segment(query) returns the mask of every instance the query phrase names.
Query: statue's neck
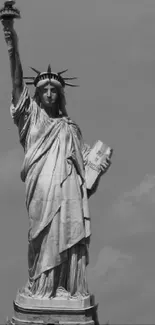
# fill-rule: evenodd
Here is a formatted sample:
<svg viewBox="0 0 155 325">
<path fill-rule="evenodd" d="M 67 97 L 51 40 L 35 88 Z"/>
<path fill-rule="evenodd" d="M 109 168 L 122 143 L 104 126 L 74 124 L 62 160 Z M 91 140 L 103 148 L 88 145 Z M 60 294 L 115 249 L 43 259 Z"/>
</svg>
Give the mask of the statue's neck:
<svg viewBox="0 0 155 325">
<path fill-rule="evenodd" d="M 56 104 L 53 104 L 52 107 L 46 107 L 42 105 L 41 106 L 42 110 L 43 108 L 44 110 L 48 116 L 52 118 L 56 118 L 59 117 L 59 112 L 58 108 Z"/>
</svg>

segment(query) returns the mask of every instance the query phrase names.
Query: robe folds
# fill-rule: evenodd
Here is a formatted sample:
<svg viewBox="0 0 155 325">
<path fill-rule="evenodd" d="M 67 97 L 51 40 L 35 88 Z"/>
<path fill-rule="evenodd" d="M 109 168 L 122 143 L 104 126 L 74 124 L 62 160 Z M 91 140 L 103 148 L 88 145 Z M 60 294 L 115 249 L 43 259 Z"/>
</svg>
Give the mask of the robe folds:
<svg viewBox="0 0 155 325">
<path fill-rule="evenodd" d="M 43 109 L 40 108 L 35 101 L 31 98 L 27 87 L 25 86 L 16 107 L 12 104 L 10 109 L 12 117 L 19 130 L 19 136 L 20 142 L 24 149 L 25 156 L 21 172 L 21 178 L 26 186 L 26 205 L 29 219 L 28 248 L 29 279 L 36 280 L 41 276 L 41 274 L 54 268 L 67 261 L 67 251 L 79 243 L 85 243 L 91 235 L 90 220 L 86 185 L 85 180 L 85 164 L 89 148 L 84 145 L 81 132 L 78 126 L 68 117 L 50 118 Z"/>
</svg>

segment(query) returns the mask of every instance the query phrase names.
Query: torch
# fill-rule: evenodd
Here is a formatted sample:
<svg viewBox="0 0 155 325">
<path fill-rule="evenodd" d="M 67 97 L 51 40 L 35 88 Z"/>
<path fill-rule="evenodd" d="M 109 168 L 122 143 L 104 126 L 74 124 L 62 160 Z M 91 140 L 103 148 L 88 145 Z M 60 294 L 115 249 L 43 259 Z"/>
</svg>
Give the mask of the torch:
<svg viewBox="0 0 155 325">
<path fill-rule="evenodd" d="M 21 18 L 19 8 L 18 10 L 15 6 L 15 1 L 13 0 L 8 0 L 4 2 L 4 6 L 0 9 L 0 20 L 10 20 L 17 19 Z"/>
</svg>

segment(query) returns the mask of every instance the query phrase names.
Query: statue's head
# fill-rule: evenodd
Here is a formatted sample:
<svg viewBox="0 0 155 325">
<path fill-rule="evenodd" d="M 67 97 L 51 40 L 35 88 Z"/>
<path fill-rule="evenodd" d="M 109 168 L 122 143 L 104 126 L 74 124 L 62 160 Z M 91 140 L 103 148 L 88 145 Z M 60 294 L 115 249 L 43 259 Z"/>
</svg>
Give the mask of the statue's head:
<svg viewBox="0 0 155 325">
<path fill-rule="evenodd" d="M 76 79 L 75 77 L 71 78 L 67 77 L 68 78 L 63 78 L 61 75 L 68 70 L 66 70 L 56 73 L 55 73 L 51 71 L 51 67 L 49 64 L 47 71 L 48 72 L 42 72 L 42 73 L 37 70 L 33 68 L 30 68 L 37 73 L 37 77 L 25 77 L 25 79 L 27 79 L 32 80 L 26 83 L 29 84 L 33 84 L 36 88 L 34 98 L 39 106 L 40 104 L 42 108 L 47 109 L 54 109 L 57 111 L 57 115 L 61 114 L 62 115 L 67 115 L 65 107 L 66 102 L 65 99 L 64 90 L 65 86 L 78 87 L 75 85 L 67 82 L 70 80 Z"/>
<path fill-rule="evenodd" d="M 46 107 L 48 107 L 46 108 L 51 107 L 57 103 L 58 96 L 58 92 L 57 88 L 53 86 L 49 81 L 45 86 L 39 88 L 39 95 L 41 100 L 42 106 Z"/>
<path fill-rule="evenodd" d="M 45 82 L 45 83 L 38 87 L 36 87 L 36 90 L 34 95 L 34 99 L 40 107 L 44 109 L 49 111 L 50 110 L 54 112 L 54 115 L 58 116 L 61 115 L 65 116 L 67 115 L 65 105 L 66 107 L 66 103 L 64 91 L 62 88 L 57 88 L 59 87 L 54 86 L 51 80 L 49 80 Z"/>
</svg>

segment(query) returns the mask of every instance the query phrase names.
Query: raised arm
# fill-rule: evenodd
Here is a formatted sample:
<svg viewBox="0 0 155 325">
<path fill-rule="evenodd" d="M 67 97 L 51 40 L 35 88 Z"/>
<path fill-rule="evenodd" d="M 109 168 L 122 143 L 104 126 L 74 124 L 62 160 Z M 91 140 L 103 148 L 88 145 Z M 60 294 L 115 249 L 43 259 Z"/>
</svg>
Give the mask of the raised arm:
<svg viewBox="0 0 155 325">
<path fill-rule="evenodd" d="M 11 74 L 13 91 L 12 93 L 13 95 L 13 104 L 16 106 L 22 93 L 23 89 L 23 73 L 18 47 L 18 37 L 13 25 L 14 24 L 13 20 L 2 20 L 3 27 L 5 40 L 8 48 L 8 52 L 10 61 Z"/>
</svg>

